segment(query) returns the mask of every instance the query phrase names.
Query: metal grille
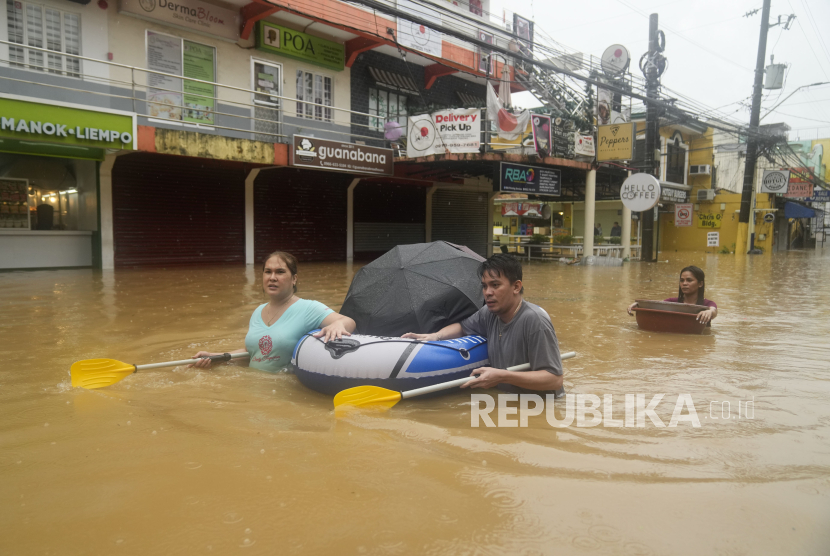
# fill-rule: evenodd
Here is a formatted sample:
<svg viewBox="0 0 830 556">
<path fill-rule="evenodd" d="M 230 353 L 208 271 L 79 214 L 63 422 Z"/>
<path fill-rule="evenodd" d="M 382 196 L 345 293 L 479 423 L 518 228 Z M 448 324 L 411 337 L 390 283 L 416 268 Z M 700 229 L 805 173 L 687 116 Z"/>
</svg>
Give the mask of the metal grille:
<svg viewBox="0 0 830 556">
<path fill-rule="evenodd" d="M 433 194 L 432 209 L 432 241 L 442 240 L 466 246 L 481 256 L 487 256 L 488 232 L 487 228 L 488 216 L 488 197 L 486 193 L 461 191 L 455 191 L 448 189 L 439 189 Z"/>
</svg>

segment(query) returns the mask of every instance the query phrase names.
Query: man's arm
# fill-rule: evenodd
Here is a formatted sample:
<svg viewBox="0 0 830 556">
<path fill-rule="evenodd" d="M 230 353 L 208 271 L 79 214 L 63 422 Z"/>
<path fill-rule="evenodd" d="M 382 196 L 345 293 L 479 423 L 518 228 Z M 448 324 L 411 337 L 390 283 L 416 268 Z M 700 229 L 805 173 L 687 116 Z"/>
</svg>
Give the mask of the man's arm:
<svg viewBox="0 0 830 556">
<path fill-rule="evenodd" d="M 550 390 L 559 390 L 563 385 L 563 376 L 554 374 L 545 370 L 515 372 L 489 367 L 482 367 L 472 372 L 479 377 L 464 384 L 461 388 L 491 388 L 503 383 L 526 389 L 543 391 Z"/>
<path fill-rule="evenodd" d="M 424 341 L 434 341 L 454 339 L 462 337 L 464 334 L 460 323 L 454 323 L 443 328 L 438 332 L 431 334 L 427 334 L 407 333 L 402 336 L 402 338 L 409 338 Z"/>
</svg>

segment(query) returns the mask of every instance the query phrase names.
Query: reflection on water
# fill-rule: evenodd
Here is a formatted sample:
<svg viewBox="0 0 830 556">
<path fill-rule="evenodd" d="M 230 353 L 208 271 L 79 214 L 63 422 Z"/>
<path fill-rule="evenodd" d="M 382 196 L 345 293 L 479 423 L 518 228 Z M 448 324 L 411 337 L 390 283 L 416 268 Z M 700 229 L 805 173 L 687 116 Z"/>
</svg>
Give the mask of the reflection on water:
<svg viewBox="0 0 830 556">
<path fill-rule="evenodd" d="M 0 273 L 0 474 L 0 553 L 180 553 L 211 552 L 365 554 L 825 554 L 830 543 L 830 416 L 830 376 L 828 256 L 793 252 L 772 257 L 694 256 L 619 268 L 534 264 L 525 267 L 526 298 L 550 312 L 563 349 L 579 352 L 566 366 L 566 386 L 571 394 L 613 395 L 614 418 L 624 416 L 624 394 L 666 395 L 656 412 L 668 424 L 677 394 L 692 394 L 702 426 L 623 428 L 551 428 L 543 416 L 531 417 L 527 428 L 471 428 L 469 393 L 403 402 L 386 414 L 355 413 L 335 421 L 330 398 L 305 389 L 289 374 L 272 375 L 230 365 L 203 372 L 183 367 L 140 372 L 103 391 L 73 390 L 69 385 L 68 366 L 80 358 L 109 357 L 136 364 L 188 358 L 200 349 L 229 350 L 241 347 L 251 312 L 262 300 L 257 267 L 235 267 L 115 271 L 70 270 Z M 707 273 L 706 294 L 721 307 L 710 334 L 697 337 L 640 332 L 624 308 L 635 298 L 662 299 L 676 294 L 678 269 L 689 264 L 701 266 Z M 300 294 L 339 308 L 356 268 L 342 264 L 301 264 Z M 754 414 L 747 415 L 745 402 L 753 401 Z"/>
</svg>

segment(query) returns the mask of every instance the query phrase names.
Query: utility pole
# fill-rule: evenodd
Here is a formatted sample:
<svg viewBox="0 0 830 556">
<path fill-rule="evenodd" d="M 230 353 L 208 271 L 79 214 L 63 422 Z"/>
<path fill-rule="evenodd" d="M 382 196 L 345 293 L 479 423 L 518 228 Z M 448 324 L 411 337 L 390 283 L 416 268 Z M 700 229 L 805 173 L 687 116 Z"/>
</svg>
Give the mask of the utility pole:
<svg viewBox="0 0 830 556">
<path fill-rule="evenodd" d="M 745 170 L 740 209 L 738 229 L 736 241 L 736 254 L 747 253 L 754 249 L 754 233 L 749 234 L 749 221 L 755 219 L 753 202 L 755 185 L 755 175 L 758 145 L 758 136 L 765 64 L 768 29 L 771 0 L 764 0 L 762 11 L 759 42 L 754 80 L 754 84 L 745 166 Z"/>
<path fill-rule="evenodd" d="M 651 14 L 649 20 L 649 48 L 643 70 L 647 81 L 646 96 L 650 99 L 657 99 L 660 85 L 659 77 L 661 73 L 659 60 L 663 57 L 659 54 L 663 47 L 659 44 L 658 35 L 658 14 Z M 659 133 L 659 109 L 654 102 L 647 102 L 646 130 L 644 159 L 645 165 L 644 171 L 658 177 L 659 160 L 655 164 L 655 152 L 657 148 Z M 654 262 L 656 258 L 653 252 L 654 240 L 654 211 L 658 210 L 657 205 L 654 209 L 639 213 L 642 224 L 642 243 L 641 260 L 647 262 Z"/>
</svg>

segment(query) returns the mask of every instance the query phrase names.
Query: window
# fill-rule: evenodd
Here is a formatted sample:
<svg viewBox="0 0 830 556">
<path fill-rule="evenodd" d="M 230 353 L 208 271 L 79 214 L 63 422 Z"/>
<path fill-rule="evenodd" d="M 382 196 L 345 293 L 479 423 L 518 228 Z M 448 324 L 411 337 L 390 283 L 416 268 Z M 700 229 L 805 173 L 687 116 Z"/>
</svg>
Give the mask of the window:
<svg viewBox="0 0 830 556">
<path fill-rule="evenodd" d="M 686 180 L 685 168 L 686 154 L 686 149 L 681 146 L 677 146 L 671 142 L 667 143 L 666 158 L 666 181 L 681 184 L 685 184 Z"/>
<path fill-rule="evenodd" d="M 296 95 L 297 100 L 296 107 L 297 117 L 302 117 L 330 122 L 332 118 L 333 92 L 333 81 L 331 77 L 301 70 L 297 70 L 296 79 Z"/>
<path fill-rule="evenodd" d="M 371 117 L 369 121 L 370 130 L 380 131 L 384 131 L 384 124 L 388 121 L 397 121 L 405 131 L 407 124 L 407 98 L 403 95 L 383 90 L 369 88 L 369 114 L 377 117 Z"/>
<path fill-rule="evenodd" d="M 12 0 L 7 0 L 7 22 L 9 42 L 66 54 L 80 55 L 80 15 L 48 7 Z M 23 47 L 9 46 L 9 60 L 11 65 L 30 69 L 75 77 L 80 77 L 81 68 L 79 59 L 48 53 L 44 56 L 44 52 L 31 50 Z"/>
<path fill-rule="evenodd" d="M 207 125 L 213 125 L 216 101 L 215 86 L 208 83 L 216 83 L 216 49 L 212 46 L 201 44 L 153 31 L 147 29 L 146 34 L 147 62 L 147 86 L 148 115 L 153 118 L 160 118 Z M 169 74 L 191 79 L 184 80 L 169 76 Z M 208 82 L 203 84 L 197 80 Z"/>
</svg>

